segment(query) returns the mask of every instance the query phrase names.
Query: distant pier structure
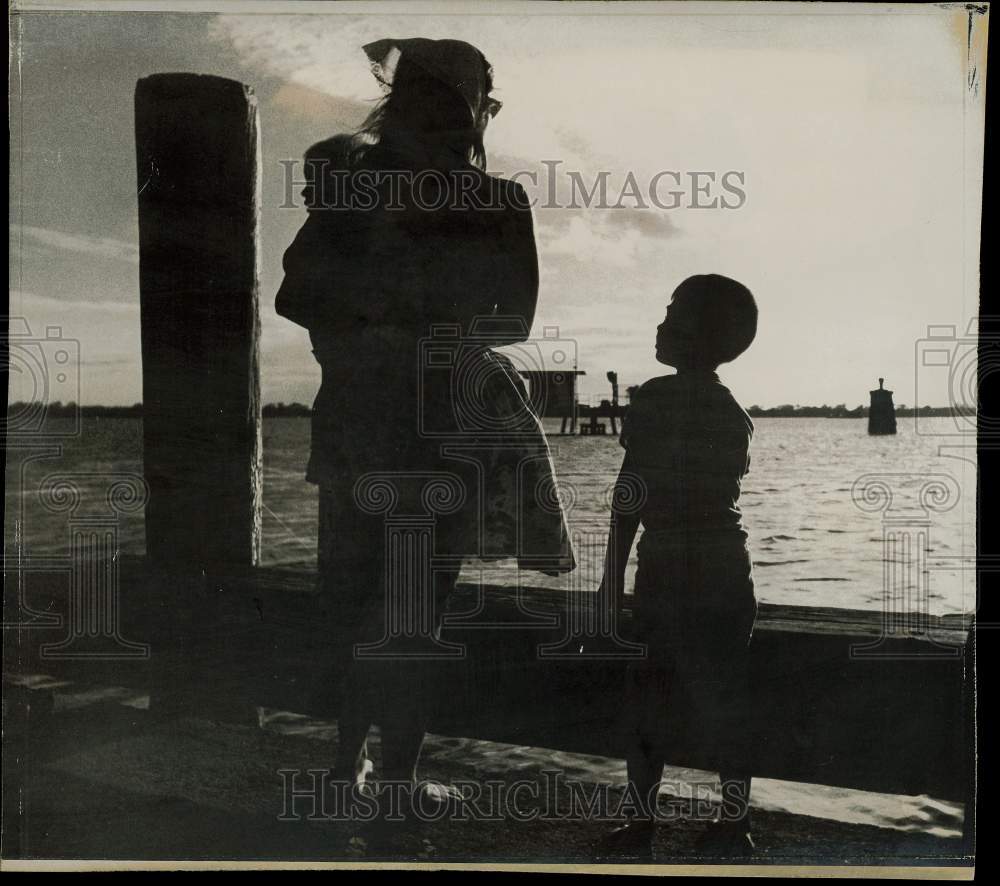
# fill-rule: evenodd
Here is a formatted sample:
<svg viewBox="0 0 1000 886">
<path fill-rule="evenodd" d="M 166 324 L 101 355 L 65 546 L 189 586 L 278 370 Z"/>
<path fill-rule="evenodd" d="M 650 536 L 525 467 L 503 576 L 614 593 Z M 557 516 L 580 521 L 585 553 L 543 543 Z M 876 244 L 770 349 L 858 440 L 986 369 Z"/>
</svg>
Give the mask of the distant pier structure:
<svg viewBox="0 0 1000 886">
<path fill-rule="evenodd" d="M 894 404 L 892 396 L 893 392 L 884 388 L 884 378 L 879 377 L 879 389 L 870 391 L 870 406 L 868 426 L 868 434 L 873 435 L 897 434 Z"/>
<path fill-rule="evenodd" d="M 587 436 L 606 435 L 608 430 L 607 424 L 598 420 L 607 417 L 610 421 L 611 434 L 618 436 L 618 420 L 623 417 L 625 410 L 620 406 L 619 401 L 618 374 L 614 371 L 607 371 L 606 376 L 612 387 L 612 400 L 602 399 L 597 407 L 589 406 L 581 407 L 580 411 L 583 416 L 589 418 L 588 423 L 580 425 L 580 433 Z"/>
<path fill-rule="evenodd" d="M 575 369 L 571 370 L 523 370 L 519 373 L 529 382 L 529 395 L 532 407 L 540 418 L 561 418 L 560 434 L 576 434 L 578 415 L 577 388 L 577 377 L 587 374 L 583 371 Z"/>
</svg>

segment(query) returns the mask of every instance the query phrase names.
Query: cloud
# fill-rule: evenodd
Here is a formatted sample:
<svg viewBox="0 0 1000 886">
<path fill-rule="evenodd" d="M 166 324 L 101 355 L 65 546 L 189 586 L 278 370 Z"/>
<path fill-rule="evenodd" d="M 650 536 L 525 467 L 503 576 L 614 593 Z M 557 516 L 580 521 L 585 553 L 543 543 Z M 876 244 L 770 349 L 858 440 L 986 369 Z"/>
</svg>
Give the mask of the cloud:
<svg viewBox="0 0 1000 886">
<path fill-rule="evenodd" d="M 661 239 L 678 233 L 678 229 L 669 215 L 663 210 L 649 208 L 645 209 L 629 207 L 611 210 L 606 213 L 605 220 L 608 227 L 612 228 L 633 229 L 645 236 Z"/>
<path fill-rule="evenodd" d="M 68 311 L 90 312 L 106 317 L 120 316 L 134 319 L 138 324 L 139 310 L 138 301 L 128 302 L 106 299 L 71 298 L 55 297 L 22 290 L 10 290 L 10 308 L 12 319 L 17 315 L 22 314 L 26 317 L 30 316 L 30 312 L 35 309 L 57 311 L 64 314 Z"/>
<path fill-rule="evenodd" d="M 572 218 L 564 232 L 542 243 L 542 254 L 553 256 L 567 255 L 584 262 L 623 266 L 630 265 L 634 261 L 640 234 L 634 230 L 627 230 L 619 236 L 603 232 L 598 229 L 605 226 L 589 224 L 581 217 Z"/>
<path fill-rule="evenodd" d="M 355 128 L 360 124 L 371 109 L 371 105 L 351 99 L 339 97 L 296 82 L 284 82 L 271 99 L 275 106 L 309 120 L 324 119 L 331 121 L 331 128 Z"/>
<path fill-rule="evenodd" d="M 639 257 L 640 250 L 645 247 L 655 248 L 665 237 L 673 236 L 677 230 L 671 219 L 661 211 L 630 208 L 614 209 L 541 211 L 537 214 L 544 220 L 537 229 L 541 255 L 548 257 L 570 256 L 579 261 L 623 267 L 633 264 Z"/>
<path fill-rule="evenodd" d="M 371 75 L 361 45 L 375 38 L 372 29 L 375 25 L 364 17 L 352 16 L 280 15 L 264 16 L 219 15 L 212 19 L 208 28 L 209 37 L 232 47 L 248 68 L 262 70 L 268 74 L 329 95 L 362 102 L 380 96 L 378 85 Z"/>
<path fill-rule="evenodd" d="M 18 243 L 22 238 L 43 251 L 68 252 L 88 255 L 131 264 L 138 264 L 139 250 L 137 245 L 117 239 L 64 232 L 52 229 L 27 225 L 11 225 L 9 230 L 11 240 Z"/>
</svg>

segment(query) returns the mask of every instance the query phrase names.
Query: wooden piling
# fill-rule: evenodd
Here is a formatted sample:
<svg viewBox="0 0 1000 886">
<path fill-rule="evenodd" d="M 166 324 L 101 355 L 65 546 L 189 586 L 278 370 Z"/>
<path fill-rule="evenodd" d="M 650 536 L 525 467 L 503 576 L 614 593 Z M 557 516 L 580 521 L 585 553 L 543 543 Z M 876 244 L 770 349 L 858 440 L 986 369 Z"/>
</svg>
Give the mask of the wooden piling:
<svg viewBox="0 0 1000 886">
<path fill-rule="evenodd" d="M 884 378 L 879 378 L 879 388 L 870 392 L 870 407 L 868 425 L 868 434 L 873 435 L 891 435 L 897 432 L 896 425 L 895 410 L 892 396 L 893 392 L 884 388 Z"/>
<path fill-rule="evenodd" d="M 258 238 L 260 199 L 259 129 L 256 100 L 250 88 L 231 79 L 172 72 L 139 79 L 135 94 L 135 114 L 140 262 L 141 337 L 143 369 L 144 469 L 150 490 L 145 523 L 149 562 L 181 572 L 210 573 L 225 566 L 255 565 L 259 562 L 261 531 L 261 411 L 259 383 Z"/>
</svg>

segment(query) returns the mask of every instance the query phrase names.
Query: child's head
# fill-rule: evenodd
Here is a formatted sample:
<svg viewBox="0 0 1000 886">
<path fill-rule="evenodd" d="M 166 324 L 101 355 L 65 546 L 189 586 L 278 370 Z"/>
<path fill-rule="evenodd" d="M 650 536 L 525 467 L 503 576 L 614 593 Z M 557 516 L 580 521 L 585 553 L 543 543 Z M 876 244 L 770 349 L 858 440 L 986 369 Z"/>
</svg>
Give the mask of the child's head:
<svg viewBox="0 0 1000 886">
<path fill-rule="evenodd" d="M 710 274 L 693 276 L 683 281 L 673 293 L 666 318 L 657 328 L 656 357 L 659 362 L 681 369 L 713 369 L 720 364 L 733 360 L 749 347 L 756 334 L 758 312 L 754 298 L 745 286 L 724 276 Z"/>
</svg>

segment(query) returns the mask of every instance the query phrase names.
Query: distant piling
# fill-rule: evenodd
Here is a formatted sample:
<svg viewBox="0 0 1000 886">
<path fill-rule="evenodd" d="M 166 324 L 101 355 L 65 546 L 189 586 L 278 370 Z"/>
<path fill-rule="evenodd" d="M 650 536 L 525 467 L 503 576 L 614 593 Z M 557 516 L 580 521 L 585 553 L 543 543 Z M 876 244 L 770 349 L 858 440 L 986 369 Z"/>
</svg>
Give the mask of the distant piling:
<svg viewBox="0 0 1000 886">
<path fill-rule="evenodd" d="M 606 376 L 612 387 L 612 398 L 610 406 L 610 415 L 611 431 L 616 437 L 618 434 L 618 415 L 620 410 L 619 403 L 619 396 L 618 375 L 616 371 L 608 371 Z"/>
<path fill-rule="evenodd" d="M 897 433 L 895 410 L 892 396 L 893 392 L 884 388 L 884 378 L 879 378 L 879 388 L 870 392 L 870 407 L 868 425 L 868 434 L 873 435 L 890 435 Z"/>
<path fill-rule="evenodd" d="M 135 120 L 140 257 L 140 290 L 143 387 L 144 470 L 150 491 L 145 520 L 148 559 L 161 566 L 202 571 L 225 565 L 251 566 L 259 562 L 261 533 L 261 409 L 259 387 L 258 233 L 260 202 L 259 132 L 256 100 L 250 88 L 231 79 L 172 72 L 139 79 L 135 93 Z"/>
</svg>

